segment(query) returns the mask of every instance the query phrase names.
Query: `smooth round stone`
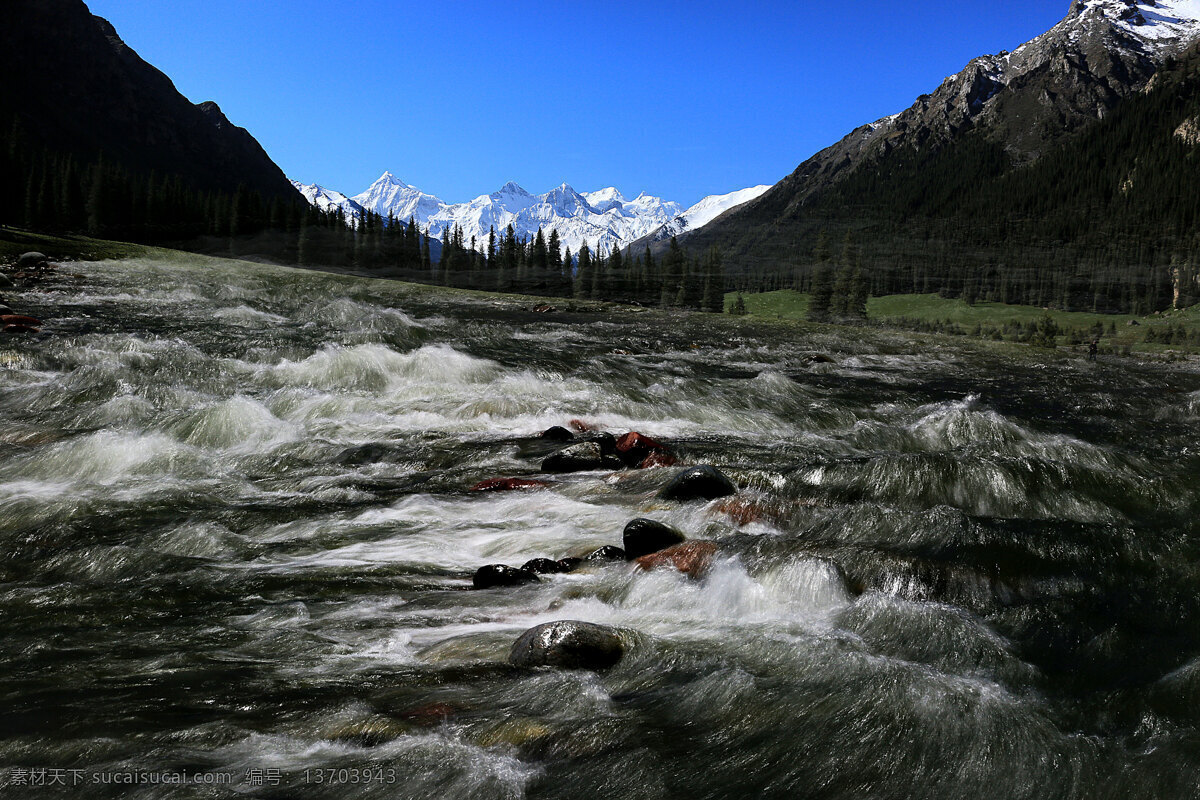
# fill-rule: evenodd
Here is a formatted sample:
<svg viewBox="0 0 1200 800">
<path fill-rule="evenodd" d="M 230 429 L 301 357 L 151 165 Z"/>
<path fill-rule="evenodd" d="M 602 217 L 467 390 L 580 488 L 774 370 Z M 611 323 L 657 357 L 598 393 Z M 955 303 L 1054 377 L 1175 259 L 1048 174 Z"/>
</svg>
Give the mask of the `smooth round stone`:
<svg viewBox="0 0 1200 800">
<path fill-rule="evenodd" d="M 509 657 L 510 663 L 520 667 L 532 667 L 547 666 L 571 669 L 603 670 L 613 666 L 620 661 L 625 651 L 618 632 L 613 628 L 580 621 L 562 620 L 537 626 L 523 633 L 514 644 Z"/>
<path fill-rule="evenodd" d="M 687 469 L 675 476 L 659 493 L 660 499 L 683 501 L 698 499 L 710 500 L 735 494 L 738 488 L 725 474 L 715 467 L 707 465 Z"/>
</svg>

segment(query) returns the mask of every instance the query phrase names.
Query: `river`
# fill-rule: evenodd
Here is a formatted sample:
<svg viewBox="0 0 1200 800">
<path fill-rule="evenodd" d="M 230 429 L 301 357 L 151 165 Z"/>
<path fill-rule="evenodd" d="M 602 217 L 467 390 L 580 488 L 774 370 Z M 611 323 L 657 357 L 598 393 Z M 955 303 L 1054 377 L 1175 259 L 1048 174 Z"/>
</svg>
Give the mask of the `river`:
<svg viewBox="0 0 1200 800">
<path fill-rule="evenodd" d="M 1194 369 L 1117 359 L 1092 364 L 1060 354 L 985 344 L 656 312 L 532 312 L 532 303 L 264 266 L 184 259 L 73 264 L 52 284 L 8 296 L 14 309 L 47 319 L 49 336 L 0 342 L 0 793 L 5 796 L 347 798 L 1200 798 L 1200 377 Z M 536 475 L 548 447 L 537 434 L 574 418 L 616 433 L 635 430 L 668 443 L 687 464 L 716 464 L 740 485 L 738 503 L 655 499 L 677 467 L 553 476 L 549 489 L 508 493 L 468 492 L 485 478 Z M 478 566 L 577 555 L 620 542 L 623 525 L 637 516 L 662 520 L 721 547 L 705 577 L 601 563 L 520 588 L 471 590 Z M 624 659 L 606 672 L 519 669 L 506 662 L 512 642 L 529 627 L 562 618 L 618 627 L 627 645 Z"/>
</svg>

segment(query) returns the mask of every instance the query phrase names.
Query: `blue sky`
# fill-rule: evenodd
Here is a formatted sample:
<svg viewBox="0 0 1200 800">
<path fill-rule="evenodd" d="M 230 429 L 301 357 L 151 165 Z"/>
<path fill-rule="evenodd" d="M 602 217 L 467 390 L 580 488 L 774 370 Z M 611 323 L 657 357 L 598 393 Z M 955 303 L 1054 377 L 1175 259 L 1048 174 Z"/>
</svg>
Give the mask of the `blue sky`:
<svg viewBox="0 0 1200 800">
<path fill-rule="evenodd" d="M 448 202 L 464 201 L 514 180 L 535 193 L 567 181 L 582 192 L 614 184 L 630 198 L 642 190 L 687 204 L 708 195 L 779 180 L 806 158 L 861 124 L 901 110 L 977 55 L 1012 48 L 1051 27 L 1067 13 L 1068 0 L 926 0 L 922 2 L 677 2 L 666 0 L 561 2 L 444 0 L 419 4 L 394 0 L 87 0 L 92 11 L 111 20 L 127 43 L 172 78 L 181 92 L 195 102 L 215 99 L 234 123 L 250 129 L 288 176 L 356 194 L 386 170 Z"/>
</svg>

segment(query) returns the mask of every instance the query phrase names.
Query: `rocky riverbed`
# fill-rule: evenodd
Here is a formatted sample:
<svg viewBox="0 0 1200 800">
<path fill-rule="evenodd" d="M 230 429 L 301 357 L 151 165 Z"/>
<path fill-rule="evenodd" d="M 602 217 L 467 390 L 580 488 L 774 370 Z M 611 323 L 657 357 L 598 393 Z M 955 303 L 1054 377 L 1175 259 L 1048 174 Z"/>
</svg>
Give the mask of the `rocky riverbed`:
<svg viewBox="0 0 1200 800">
<path fill-rule="evenodd" d="M 93 797 L 566 798 L 1184 798 L 1200 787 L 1200 436 L 1200 375 L 1177 369 L 955 343 L 932 344 L 880 332 L 756 325 L 700 315 L 535 310 L 531 303 L 229 262 L 130 261 L 71 265 L 82 278 L 3 290 L 7 300 L 52 333 L 0 339 L 0 790 L 18 796 L 38 772 L 82 781 Z M 229 775 L 228 782 L 165 785 L 148 775 Z"/>
</svg>

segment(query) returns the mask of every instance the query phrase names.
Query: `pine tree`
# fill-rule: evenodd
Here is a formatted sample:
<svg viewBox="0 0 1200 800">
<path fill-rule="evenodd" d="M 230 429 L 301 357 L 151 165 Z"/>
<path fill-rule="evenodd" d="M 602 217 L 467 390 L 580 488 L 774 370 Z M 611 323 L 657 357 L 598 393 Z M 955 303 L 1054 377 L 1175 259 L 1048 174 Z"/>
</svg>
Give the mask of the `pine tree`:
<svg viewBox="0 0 1200 800">
<path fill-rule="evenodd" d="M 592 267 L 590 251 L 586 242 L 581 245 L 577 258 L 573 294 L 576 299 L 585 299 L 591 296 L 592 280 Z"/>
<path fill-rule="evenodd" d="M 725 281 L 723 263 L 721 252 L 717 246 L 713 245 L 708 251 L 705 257 L 704 276 L 704 291 L 701 303 L 702 310 L 714 313 L 723 313 L 725 302 Z"/>
<path fill-rule="evenodd" d="M 825 266 L 818 265 L 813 276 L 810 300 L 807 316 L 809 320 L 825 320 L 830 316 L 832 304 L 833 287 L 829 269 Z"/>
<path fill-rule="evenodd" d="M 849 316 L 861 319 L 867 319 L 867 304 L 869 296 L 868 283 L 860 260 L 856 267 L 850 284 L 846 307 L 846 312 Z"/>
</svg>

